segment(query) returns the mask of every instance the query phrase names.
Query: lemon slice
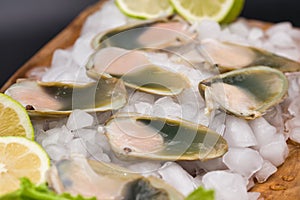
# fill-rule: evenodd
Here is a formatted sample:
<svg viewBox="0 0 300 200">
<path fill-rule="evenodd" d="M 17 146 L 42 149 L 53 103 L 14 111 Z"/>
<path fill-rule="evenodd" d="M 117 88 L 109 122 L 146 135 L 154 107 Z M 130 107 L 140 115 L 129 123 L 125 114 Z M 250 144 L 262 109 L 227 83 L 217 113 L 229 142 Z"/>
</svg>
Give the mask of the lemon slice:
<svg viewBox="0 0 300 200">
<path fill-rule="evenodd" d="M 10 97 L 4 94 L 0 93 L 0 136 L 23 136 L 33 140 L 34 136 L 34 131 L 29 117 L 26 111 L 23 106 L 16 101 L 14 100 Z"/>
<path fill-rule="evenodd" d="M 186 19 L 193 22 L 196 21 L 200 21 L 204 19 L 210 19 L 219 22 L 224 23 L 228 23 L 232 21 L 239 15 L 242 10 L 244 4 L 244 0 L 169 0 L 174 7 L 177 12 Z"/>
<path fill-rule="evenodd" d="M 115 1 L 120 10 L 125 14 L 129 16 L 144 19 L 150 19 L 165 16 L 171 15 L 173 13 L 173 9 L 169 2 L 169 0 L 117 0 Z"/>
<path fill-rule="evenodd" d="M 46 172 L 49 168 L 50 164 L 50 160 L 44 150 L 35 142 L 23 137 L 11 136 L 7 136 L 3 137 L 0 137 L 0 196 L 6 193 L 14 191 L 18 189 L 20 184 L 19 179 L 22 177 L 26 177 L 30 179 L 34 184 L 39 184 L 45 181 Z"/>
</svg>

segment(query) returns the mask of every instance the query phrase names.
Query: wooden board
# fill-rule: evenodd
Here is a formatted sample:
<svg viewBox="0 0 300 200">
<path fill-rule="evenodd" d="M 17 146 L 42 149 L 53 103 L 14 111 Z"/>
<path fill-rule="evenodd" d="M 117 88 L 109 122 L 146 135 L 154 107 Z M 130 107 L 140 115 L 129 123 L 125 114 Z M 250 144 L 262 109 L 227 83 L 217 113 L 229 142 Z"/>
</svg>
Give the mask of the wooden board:
<svg viewBox="0 0 300 200">
<path fill-rule="evenodd" d="M 290 142 L 289 147 L 290 151 L 289 156 L 283 165 L 279 167 L 278 171 L 268 179 L 268 181 L 262 184 L 256 184 L 254 188 L 250 191 L 256 191 L 262 193 L 261 197 L 262 197 L 266 200 L 296 200 L 300 199 L 300 144 L 294 144 Z M 1 92 L 3 92 L 12 84 L 19 78 L 24 78 L 27 71 L 35 67 L 40 66 L 50 66 L 53 52 L 58 48 L 65 48 L 69 47 L 74 44 L 74 43 L 79 36 L 83 24 L 87 17 L 91 14 L 98 10 L 105 1 L 101 0 L 93 6 L 88 8 L 84 11 L 66 28 L 58 35 L 46 45 L 39 51 L 27 62 L 9 79 L 1 89 Z M 266 28 L 271 24 L 265 23 L 254 21 L 252 21 L 252 24 L 258 26 Z"/>
</svg>

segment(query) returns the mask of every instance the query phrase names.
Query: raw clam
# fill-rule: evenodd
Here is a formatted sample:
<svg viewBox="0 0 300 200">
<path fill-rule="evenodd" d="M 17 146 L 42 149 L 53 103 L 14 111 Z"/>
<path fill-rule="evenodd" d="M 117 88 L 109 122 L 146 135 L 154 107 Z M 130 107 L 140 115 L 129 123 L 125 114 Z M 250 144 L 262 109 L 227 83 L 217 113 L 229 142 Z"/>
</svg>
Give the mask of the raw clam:
<svg viewBox="0 0 300 200">
<path fill-rule="evenodd" d="M 251 66 L 256 66 L 260 65 L 267 66 L 277 69 L 283 72 L 293 72 L 300 71 L 300 63 L 292 60 L 269 52 L 258 48 L 244 46 L 227 42 L 221 42 L 216 40 L 210 39 L 202 40 L 199 50 L 207 60 L 210 63 L 218 66 L 221 72 L 233 70 Z"/>
<path fill-rule="evenodd" d="M 103 33 L 101 33 L 95 37 L 92 44 L 95 49 L 111 46 L 118 47 L 130 50 L 141 48 L 149 47 L 156 48 L 165 48 L 170 47 L 179 46 L 193 40 L 197 33 L 189 31 L 189 24 L 183 20 L 176 18 L 171 19 L 166 17 L 157 19 L 144 22 L 144 21 L 133 24 L 121 26 Z"/>
<path fill-rule="evenodd" d="M 106 124 L 106 135 L 112 148 L 116 155 L 125 158 L 137 158 L 157 160 L 206 160 L 216 158 L 222 156 L 227 150 L 227 143 L 220 135 L 204 126 L 181 120 L 175 120 L 148 116 L 126 115 L 121 115 L 113 118 Z"/>
<path fill-rule="evenodd" d="M 176 95 L 183 91 L 183 89 L 189 87 L 188 79 L 179 73 L 171 71 L 165 68 L 156 65 L 151 62 L 148 58 L 145 52 L 141 51 L 135 50 L 130 51 L 119 48 L 113 47 L 109 47 L 100 49 L 93 55 L 91 57 L 86 67 L 87 68 L 87 72 L 90 77 L 98 79 L 100 77 L 112 77 L 119 78 L 123 80 L 126 86 L 146 92 L 154 94 L 163 95 Z"/>
<path fill-rule="evenodd" d="M 118 166 L 109 163 L 105 163 L 91 160 L 87 160 L 82 156 L 74 155 L 69 159 L 64 159 L 58 162 L 52 167 L 48 173 L 48 183 L 56 192 L 60 193 L 67 192 L 73 195 L 78 195 L 78 194 L 89 197 L 95 196 L 98 200 L 129 200 L 133 199 L 154 200 L 158 199 L 165 200 L 182 200 L 184 199 L 183 195 L 163 181 L 157 178 L 151 176 L 146 178 L 136 173 L 131 172 Z"/>
<path fill-rule="evenodd" d="M 287 92 L 288 86 L 288 81 L 284 74 L 278 70 L 263 66 L 258 66 L 256 67 L 251 67 L 232 71 L 210 78 L 199 83 L 199 90 L 202 96 L 206 99 L 208 110 L 211 110 L 215 103 L 227 112 L 246 119 L 253 119 L 261 116 L 271 107 L 283 100 Z"/>
<path fill-rule="evenodd" d="M 110 79 L 100 79 L 96 82 L 81 85 L 77 84 L 53 82 L 39 82 L 31 80 L 22 80 L 17 82 L 7 89 L 5 93 L 21 103 L 28 111 L 33 116 L 51 116 L 69 114 L 75 109 L 83 109 L 89 112 L 112 110 L 121 108 L 127 103 L 127 93 L 122 81 L 112 78 Z"/>
</svg>

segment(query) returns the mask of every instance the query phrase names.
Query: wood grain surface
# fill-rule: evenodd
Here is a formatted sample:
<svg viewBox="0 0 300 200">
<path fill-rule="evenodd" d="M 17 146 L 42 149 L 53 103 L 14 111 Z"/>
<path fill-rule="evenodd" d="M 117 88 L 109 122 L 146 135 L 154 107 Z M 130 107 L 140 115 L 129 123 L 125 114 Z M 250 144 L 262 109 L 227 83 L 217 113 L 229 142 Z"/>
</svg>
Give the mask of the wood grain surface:
<svg viewBox="0 0 300 200">
<path fill-rule="evenodd" d="M 289 156 L 283 165 L 279 167 L 277 172 L 270 177 L 267 182 L 260 184 L 256 183 L 255 187 L 250 190 L 252 191 L 261 192 L 261 197 L 267 200 L 300 200 L 300 145 L 295 143 L 289 142 L 289 149 L 290 151 Z M 50 66 L 53 52 L 58 48 L 62 48 L 63 49 L 72 46 L 80 34 L 81 29 L 84 22 L 88 16 L 98 10 L 105 1 L 101 0 L 99 2 L 83 11 L 74 21 L 52 40 L 39 51 L 14 74 L 6 83 L 1 89 L 1 92 L 4 92 L 11 84 L 15 83 L 18 78 L 24 78 L 27 71 L 35 67 L 40 66 Z M 255 21 L 251 21 L 252 25 L 259 26 L 265 28 L 271 25 L 268 23 L 264 23 Z"/>
</svg>

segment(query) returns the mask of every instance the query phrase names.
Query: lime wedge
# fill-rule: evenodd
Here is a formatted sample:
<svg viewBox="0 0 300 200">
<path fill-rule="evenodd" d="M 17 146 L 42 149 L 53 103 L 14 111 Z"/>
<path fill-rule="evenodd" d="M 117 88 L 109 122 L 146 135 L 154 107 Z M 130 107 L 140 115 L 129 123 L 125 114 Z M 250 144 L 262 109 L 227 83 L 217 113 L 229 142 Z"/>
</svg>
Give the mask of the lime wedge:
<svg viewBox="0 0 300 200">
<path fill-rule="evenodd" d="M 26 137 L 30 139 L 34 139 L 34 131 L 29 117 L 26 110 L 25 109 L 21 104 L 14 100 L 10 97 L 4 94 L 0 93 L 0 122 L 1 120 L 0 129 L 0 136 L 21 136 Z"/>
<path fill-rule="evenodd" d="M 228 23 L 232 21 L 239 15 L 242 10 L 244 4 L 244 0 L 169 0 L 177 12 L 183 17 L 191 22 L 200 21 L 204 19 L 210 19 L 222 23 Z"/>
<path fill-rule="evenodd" d="M 117 0 L 115 1 L 120 10 L 125 14 L 132 17 L 144 19 L 150 19 L 165 16 L 171 15 L 173 13 L 173 9 L 169 2 L 169 0 Z"/>
<path fill-rule="evenodd" d="M 46 173 L 50 166 L 50 161 L 48 156 L 39 144 L 35 142 L 23 137 L 9 136 L 0 137 L 0 196 L 7 193 L 14 191 L 18 189 L 20 184 L 18 180 L 22 177 L 26 177 L 30 179 L 33 183 L 38 184 L 45 182 L 46 178 Z"/>
</svg>

